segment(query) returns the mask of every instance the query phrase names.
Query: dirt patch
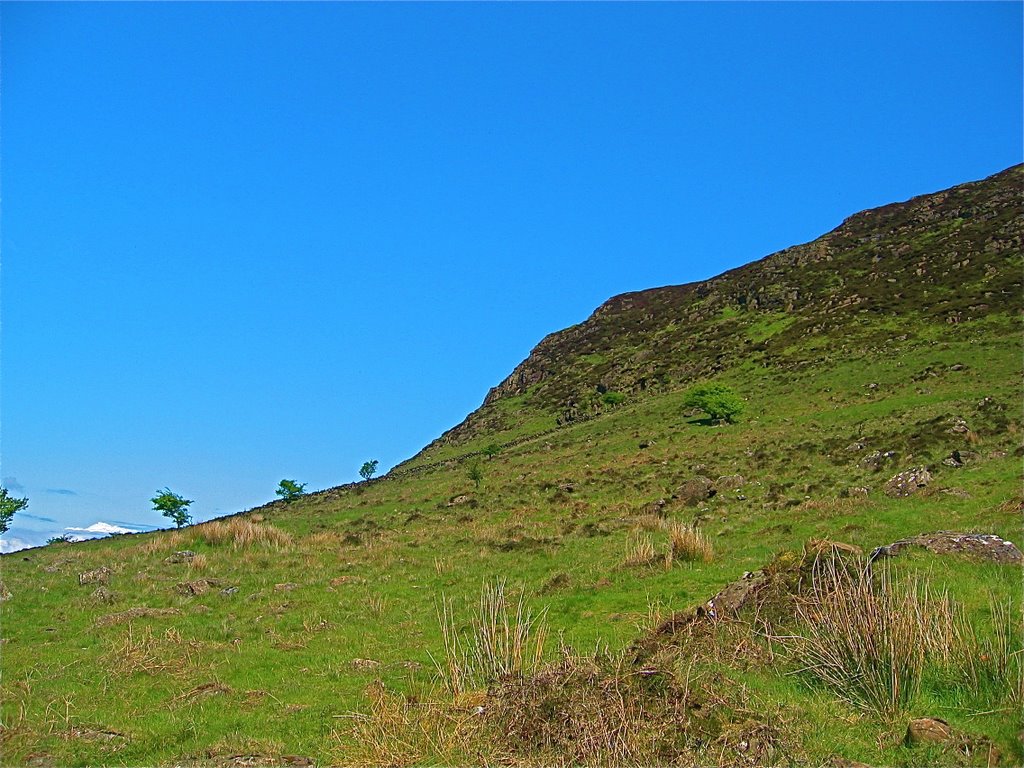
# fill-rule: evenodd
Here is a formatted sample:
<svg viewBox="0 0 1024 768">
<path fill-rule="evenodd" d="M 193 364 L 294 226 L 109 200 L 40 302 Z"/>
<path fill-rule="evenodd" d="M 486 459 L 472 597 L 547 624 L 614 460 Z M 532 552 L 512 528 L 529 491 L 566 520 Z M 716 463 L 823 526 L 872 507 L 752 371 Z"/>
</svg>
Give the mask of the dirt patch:
<svg viewBox="0 0 1024 768">
<path fill-rule="evenodd" d="M 197 580 L 182 582 L 175 586 L 175 591 L 179 594 L 189 596 L 196 596 L 204 594 L 214 588 L 219 588 L 223 584 L 218 580 L 201 579 Z"/>
<path fill-rule="evenodd" d="M 911 537 L 874 549 L 869 558 L 870 563 L 884 557 L 896 556 L 912 548 L 923 548 L 933 553 L 945 555 L 950 554 L 964 556 L 976 560 L 1012 565 L 1024 565 L 1024 553 L 1014 544 L 994 534 L 974 533 L 962 533 L 941 531 Z"/>
<path fill-rule="evenodd" d="M 140 618 L 155 618 L 180 615 L 181 611 L 173 608 L 161 609 L 157 609 L 142 607 L 137 607 L 116 613 L 104 615 L 96 619 L 95 626 L 108 626 L 120 624 Z"/>
<path fill-rule="evenodd" d="M 100 728 L 96 729 L 84 726 L 71 726 L 64 735 L 67 739 L 76 739 L 88 741 L 99 741 L 110 742 L 120 740 L 127 740 L 127 736 L 119 732 L 108 729 Z"/>
<path fill-rule="evenodd" d="M 176 696 L 172 701 L 177 702 L 192 702 L 205 697 L 232 693 L 232 688 L 224 684 L 216 682 L 209 682 L 197 686 Z"/>
</svg>

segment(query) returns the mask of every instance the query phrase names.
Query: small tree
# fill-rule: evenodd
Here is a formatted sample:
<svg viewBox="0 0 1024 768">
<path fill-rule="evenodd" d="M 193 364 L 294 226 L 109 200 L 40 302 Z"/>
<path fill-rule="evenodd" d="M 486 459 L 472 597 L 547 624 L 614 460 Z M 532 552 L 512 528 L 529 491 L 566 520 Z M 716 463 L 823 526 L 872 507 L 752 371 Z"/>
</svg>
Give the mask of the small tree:
<svg viewBox="0 0 1024 768">
<path fill-rule="evenodd" d="M 501 451 L 501 446 L 496 443 L 491 443 L 484 448 L 482 452 L 488 459 L 492 459 L 494 456 L 498 455 Z"/>
<path fill-rule="evenodd" d="M 160 511 L 164 516 L 169 518 L 180 528 L 191 523 L 192 518 L 188 511 L 188 507 L 194 500 L 188 500 L 166 488 L 159 492 L 151 499 L 154 511 Z"/>
<path fill-rule="evenodd" d="M 359 471 L 360 476 L 365 480 L 370 480 L 375 473 L 378 465 L 378 460 L 370 460 L 363 464 Z"/>
<path fill-rule="evenodd" d="M 607 391 L 602 397 L 602 402 L 611 406 L 616 406 L 622 403 L 626 400 L 626 395 L 622 393 L 613 391 Z"/>
<path fill-rule="evenodd" d="M 275 491 L 276 495 L 280 496 L 284 501 L 289 502 L 304 495 L 304 489 L 307 483 L 298 484 L 295 480 L 282 479 L 277 490 Z"/>
<path fill-rule="evenodd" d="M 479 490 L 481 482 L 483 478 L 483 471 L 479 463 L 474 463 L 468 467 L 467 477 L 474 482 L 476 489 Z"/>
<path fill-rule="evenodd" d="M 25 509 L 28 505 L 28 498 L 19 498 L 11 496 L 6 488 L 0 486 L 0 534 L 6 533 L 10 526 L 10 522 L 16 513 Z"/>
<path fill-rule="evenodd" d="M 683 402 L 684 406 L 690 408 L 698 408 L 706 412 L 712 420 L 733 423 L 735 419 L 744 409 L 744 404 L 740 397 L 731 389 L 727 386 L 715 384 L 708 384 L 695 387 L 687 392 Z"/>
</svg>

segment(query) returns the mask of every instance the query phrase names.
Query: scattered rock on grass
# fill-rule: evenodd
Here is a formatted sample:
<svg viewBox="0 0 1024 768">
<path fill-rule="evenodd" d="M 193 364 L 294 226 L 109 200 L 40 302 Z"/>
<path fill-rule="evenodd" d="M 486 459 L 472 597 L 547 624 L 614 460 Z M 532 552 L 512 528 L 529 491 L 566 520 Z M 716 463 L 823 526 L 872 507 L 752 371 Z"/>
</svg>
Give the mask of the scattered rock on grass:
<svg viewBox="0 0 1024 768">
<path fill-rule="evenodd" d="M 93 570 L 83 572 L 79 574 L 79 585 L 86 585 L 94 583 L 99 584 L 108 584 L 111 573 L 111 571 L 106 565 Z"/>
<path fill-rule="evenodd" d="M 1 580 L 0 582 L 0 602 L 6 601 L 12 598 L 13 596 L 11 592 L 7 588 Z"/>
<path fill-rule="evenodd" d="M 895 451 L 876 451 L 863 458 L 859 463 L 863 467 L 875 471 L 881 469 L 884 464 L 895 458 Z"/>
<path fill-rule="evenodd" d="M 910 496 L 929 484 L 932 478 L 928 470 L 924 467 L 916 467 L 897 474 L 886 483 L 885 490 L 886 495 L 897 498 L 902 498 Z"/>
<path fill-rule="evenodd" d="M 182 582 L 175 586 L 175 591 L 182 595 L 193 596 L 202 595 L 212 588 L 220 586 L 222 582 L 208 579 L 200 579 L 198 580 Z"/>
<path fill-rule="evenodd" d="M 942 461 L 943 465 L 959 468 L 971 463 L 975 462 L 981 457 L 978 453 L 971 451 L 966 451 L 954 450 Z"/>
<path fill-rule="evenodd" d="M 196 555 L 196 553 L 190 550 L 182 550 L 174 553 L 165 559 L 163 563 L 170 564 L 177 564 L 186 563 L 192 560 Z"/>
<path fill-rule="evenodd" d="M 676 490 L 675 497 L 688 506 L 693 506 L 704 500 L 713 497 L 716 491 L 712 482 L 709 478 L 698 474 L 697 476 L 686 482 Z"/>
<path fill-rule="evenodd" d="M 739 474 L 734 474 L 732 475 L 725 475 L 718 478 L 715 482 L 715 488 L 720 491 L 734 489 L 742 487 L 746 482 L 744 477 Z"/>
<path fill-rule="evenodd" d="M 104 586 L 99 586 L 91 595 L 92 599 L 101 603 L 113 603 L 116 599 L 116 595 Z"/>
</svg>

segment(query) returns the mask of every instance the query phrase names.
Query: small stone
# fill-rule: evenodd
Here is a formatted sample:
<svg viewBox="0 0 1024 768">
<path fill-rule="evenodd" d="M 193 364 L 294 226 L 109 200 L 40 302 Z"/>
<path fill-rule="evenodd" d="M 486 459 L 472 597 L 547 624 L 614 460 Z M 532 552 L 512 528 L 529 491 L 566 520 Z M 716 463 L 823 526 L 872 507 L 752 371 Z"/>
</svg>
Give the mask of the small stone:
<svg viewBox="0 0 1024 768">
<path fill-rule="evenodd" d="M 909 724 L 904 742 L 909 746 L 914 746 L 929 743 L 944 743 L 951 739 L 951 730 L 949 724 L 942 719 L 926 717 L 912 719 Z"/>
<path fill-rule="evenodd" d="M 278 592 L 291 591 L 295 590 L 299 586 L 295 583 L 287 582 L 285 583 L 281 583 L 275 584 L 274 590 Z"/>
</svg>

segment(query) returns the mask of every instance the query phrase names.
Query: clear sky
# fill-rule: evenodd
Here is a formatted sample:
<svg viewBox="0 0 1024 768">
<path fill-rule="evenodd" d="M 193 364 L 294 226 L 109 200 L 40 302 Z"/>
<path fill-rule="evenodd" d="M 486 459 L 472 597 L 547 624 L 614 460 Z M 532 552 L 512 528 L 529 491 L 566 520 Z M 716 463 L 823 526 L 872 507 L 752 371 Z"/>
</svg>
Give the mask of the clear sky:
<svg viewBox="0 0 1024 768">
<path fill-rule="evenodd" d="M 616 293 L 702 279 L 824 233 L 855 211 L 980 178 L 1021 161 L 1022 9 L 1021 3 L 493 4 L 164 3 L 4 4 L 0 8 L 0 158 L 2 162 L 2 477 L 30 506 L 7 535 L 9 547 L 98 522 L 162 526 L 148 499 L 166 485 L 188 497 L 199 520 L 270 501 L 279 480 L 290 477 L 317 489 L 355 480 L 362 461 L 376 457 L 385 471 L 458 422 L 548 333 L 580 321 Z"/>
</svg>

